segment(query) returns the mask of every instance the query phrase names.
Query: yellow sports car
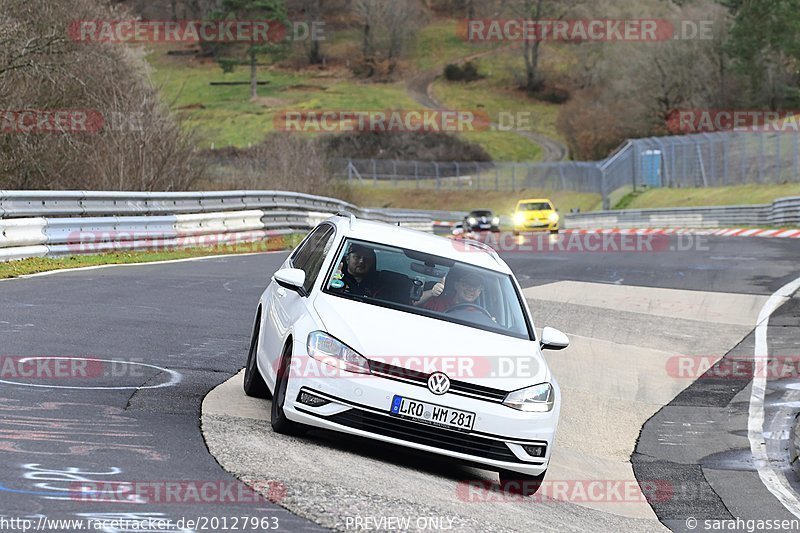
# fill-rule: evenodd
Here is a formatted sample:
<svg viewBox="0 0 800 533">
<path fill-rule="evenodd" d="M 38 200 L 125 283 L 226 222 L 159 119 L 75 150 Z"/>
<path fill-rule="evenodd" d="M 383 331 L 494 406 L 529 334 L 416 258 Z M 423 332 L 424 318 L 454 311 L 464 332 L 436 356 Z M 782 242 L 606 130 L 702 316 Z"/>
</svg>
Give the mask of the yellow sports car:
<svg viewBox="0 0 800 533">
<path fill-rule="evenodd" d="M 517 205 L 513 218 L 513 229 L 515 236 L 522 232 L 537 231 L 549 231 L 554 234 L 558 234 L 560 217 L 551 201 L 545 198 L 531 199 L 520 200 Z"/>
</svg>

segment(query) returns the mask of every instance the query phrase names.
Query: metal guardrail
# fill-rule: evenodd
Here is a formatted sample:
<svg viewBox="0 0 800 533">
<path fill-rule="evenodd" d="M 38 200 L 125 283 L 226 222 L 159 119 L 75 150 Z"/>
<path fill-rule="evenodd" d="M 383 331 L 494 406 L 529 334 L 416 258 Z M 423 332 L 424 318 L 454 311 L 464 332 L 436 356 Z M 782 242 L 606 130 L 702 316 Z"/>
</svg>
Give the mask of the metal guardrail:
<svg viewBox="0 0 800 533">
<path fill-rule="evenodd" d="M 97 253 L 118 250 L 142 250 L 247 243 L 278 235 L 309 230 L 336 212 L 347 210 L 365 219 L 401 224 L 405 227 L 430 232 L 434 230 L 430 215 L 423 213 L 360 208 L 338 199 L 280 191 L 235 191 L 196 193 L 163 193 L 84 191 L 0 191 L 0 261 L 33 257 Z"/>
<path fill-rule="evenodd" d="M 567 215 L 563 225 L 568 229 L 652 228 L 713 228 L 739 226 L 785 226 L 800 225 L 800 197 L 780 198 L 770 204 L 727 206 L 669 208 L 633 210 L 602 211 Z"/>
</svg>

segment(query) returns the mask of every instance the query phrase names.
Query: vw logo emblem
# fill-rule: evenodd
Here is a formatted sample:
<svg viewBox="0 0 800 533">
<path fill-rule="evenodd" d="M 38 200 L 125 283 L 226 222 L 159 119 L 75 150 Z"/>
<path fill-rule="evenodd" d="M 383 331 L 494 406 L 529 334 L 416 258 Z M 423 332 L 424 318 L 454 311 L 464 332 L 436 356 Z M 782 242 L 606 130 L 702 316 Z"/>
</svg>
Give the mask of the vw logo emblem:
<svg viewBox="0 0 800 533">
<path fill-rule="evenodd" d="M 429 377 L 427 381 L 427 386 L 432 393 L 438 395 L 442 395 L 448 392 L 450 388 L 450 381 L 447 375 L 441 372 L 434 372 Z"/>
</svg>

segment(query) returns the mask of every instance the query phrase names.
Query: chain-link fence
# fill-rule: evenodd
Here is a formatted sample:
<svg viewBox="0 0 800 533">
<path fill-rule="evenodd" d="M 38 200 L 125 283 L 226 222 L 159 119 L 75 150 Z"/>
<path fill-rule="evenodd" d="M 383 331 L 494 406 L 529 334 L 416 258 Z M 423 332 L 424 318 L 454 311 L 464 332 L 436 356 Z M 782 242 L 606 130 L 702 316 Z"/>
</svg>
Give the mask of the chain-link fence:
<svg viewBox="0 0 800 533">
<path fill-rule="evenodd" d="M 336 176 L 349 181 L 412 188 L 494 190 L 512 191 L 526 189 L 599 193 L 603 198 L 604 208 L 608 209 L 612 193 L 623 188 L 638 189 L 644 187 L 711 187 L 756 183 L 780 183 L 800 181 L 800 133 L 792 132 L 727 132 L 637 139 L 629 140 L 605 160 L 592 162 L 520 163 L 500 162 L 431 162 L 400 160 L 341 160 L 336 163 Z"/>
<path fill-rule="evenodd" d="M 411 188 L 498 190 L 542 189 L 547 190 L 566 190 L 580 192 L 600 192 L 600 175 L 598 165 L 592 162 L 528 163 L 492 162 L 442 162 L 373 159 L 369 160 L 344 160 L 336 163 L 336 176 L 355 181 Z"/>
</svg>

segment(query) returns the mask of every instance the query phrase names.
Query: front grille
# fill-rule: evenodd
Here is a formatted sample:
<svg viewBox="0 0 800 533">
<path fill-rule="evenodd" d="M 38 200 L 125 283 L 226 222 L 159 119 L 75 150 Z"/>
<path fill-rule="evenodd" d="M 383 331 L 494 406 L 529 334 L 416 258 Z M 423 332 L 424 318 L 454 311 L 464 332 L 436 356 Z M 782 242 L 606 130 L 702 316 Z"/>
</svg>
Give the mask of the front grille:
<svg viewBox="0 0 800 533">
<path fill-rule="evenodd" d="M 420 386 L 427 387 L 427 382 L 429 374 L 392 365 L 376 361 L 370 360 L 369 363 L 371 372 L 382 377 L 404 381 Z M 451 379 L 449 393 L 478 398 L 483 400 L 501 403 L 509 392 L 502 390 Z"/>
<path fill-rule="evenodd" d="M 354 408 L 335 415 L 324 417 L 329 421 L 348 427 L 424 445 L 483 458 L 507 462 L 521 462 L 504 442 L 465 433 L 426 425 L 390 416 L 374 413 Z"/>
</svg>

